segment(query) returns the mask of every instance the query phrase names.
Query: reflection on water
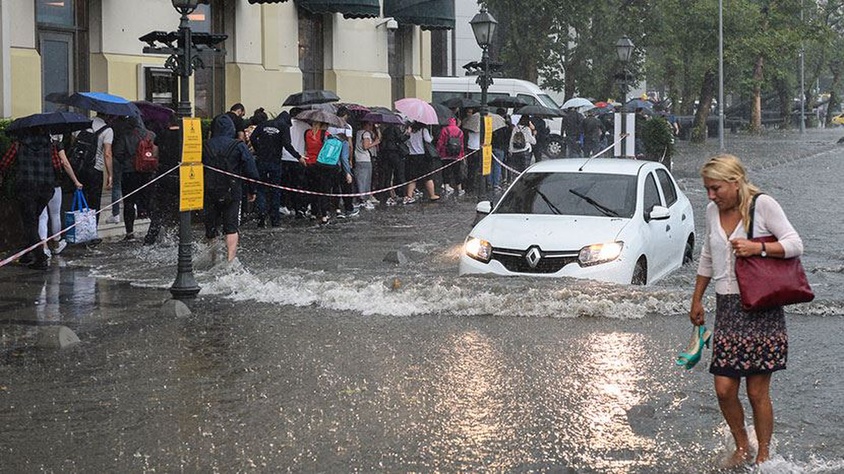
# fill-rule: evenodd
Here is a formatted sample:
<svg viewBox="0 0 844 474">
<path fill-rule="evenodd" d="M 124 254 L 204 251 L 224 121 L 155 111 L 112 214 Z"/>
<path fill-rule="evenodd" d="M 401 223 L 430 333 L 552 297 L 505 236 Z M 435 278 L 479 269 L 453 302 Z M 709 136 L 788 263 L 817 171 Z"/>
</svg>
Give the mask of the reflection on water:
<svg viewBox="0 0 844 474">
<path fill-rule="evenodd" d="M 653 439 L 642 436 L 633 432 L 627 414 L 631 408 L 643 402 L 644 375 L 639 364 L 644 355 L 641 335 L 614 332 L 590 335 L 585 345 L 590 350 L 583 352 L 583 370 L 593 374 L 585 388 L 579 407 L 585 419 L 586 441 L 590 446 L 590 450 L 584 452 L 586 465 L 593 466 L 607 472 L 627 472 L 631 464 L 642 466 L 650 463 L 647 457 L 653 454 L 655 443 Z M 608 453 L 626 452 L 631 458 L 604 455 Z"/>
</svg>

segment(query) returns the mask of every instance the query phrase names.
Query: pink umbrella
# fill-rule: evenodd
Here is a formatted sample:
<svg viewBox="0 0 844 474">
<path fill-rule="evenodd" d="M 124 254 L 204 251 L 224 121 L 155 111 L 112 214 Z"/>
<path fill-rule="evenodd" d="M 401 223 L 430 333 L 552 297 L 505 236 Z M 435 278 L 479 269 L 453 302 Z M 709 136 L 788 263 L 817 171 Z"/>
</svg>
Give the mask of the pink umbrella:
<svg viewBox="0 0 844 474">
<path fill-rule="evenodd" d="M 395 109 L 402 113 L 411 120 L 431 125 L 437 125 L 439 121 L 436 111 L 430 104 L 423 100 L 416 98 L 406 98 L 395 102 Z"/>
</svg>

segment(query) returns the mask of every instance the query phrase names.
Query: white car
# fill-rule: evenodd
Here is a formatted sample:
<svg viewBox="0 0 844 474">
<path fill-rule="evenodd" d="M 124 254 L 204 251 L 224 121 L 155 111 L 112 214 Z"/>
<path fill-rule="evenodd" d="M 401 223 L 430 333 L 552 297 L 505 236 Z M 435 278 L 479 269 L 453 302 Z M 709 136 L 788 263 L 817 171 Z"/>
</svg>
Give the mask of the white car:
<svg viewBox="0 0 844 474">
<path fill-rule="evenodd" d="M 488 214 L 475 225 L 466 240 L 460 256 L 459 271 L 460 275 L 475 274 L 517 275 L 584 278 L 624 284 L 647 284 L 657 281 L 692 259 L 695 235 L 692 206 L 667 169 L 659 163 L 626 159 L 584 159 L 544 160 L 530 167 L 510 186 L 493 210 L 488 200 L 477 204 L 478 214 Z"/>
</svg>

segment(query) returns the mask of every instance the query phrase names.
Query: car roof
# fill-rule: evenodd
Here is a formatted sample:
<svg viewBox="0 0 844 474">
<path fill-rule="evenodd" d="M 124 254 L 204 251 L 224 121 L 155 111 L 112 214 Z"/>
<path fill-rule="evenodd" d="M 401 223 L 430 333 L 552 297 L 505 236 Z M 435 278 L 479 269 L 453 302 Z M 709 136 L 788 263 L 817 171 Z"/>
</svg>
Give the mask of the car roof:
<svg viewBox="0 0 844 474">
<path fill-rule="evenodd" d="M 592 159 L 584 158 L 565 158 L 567 159 L 544 160 L 530 167 L 526 172 L 540 172 L 544 173 L 565 172 L 602 173 L 607 174 L 638 175 L 639 171 L 644 167 L 663 167 L 655 162 L 621 158 L 596 158 Z"/>
</svg>

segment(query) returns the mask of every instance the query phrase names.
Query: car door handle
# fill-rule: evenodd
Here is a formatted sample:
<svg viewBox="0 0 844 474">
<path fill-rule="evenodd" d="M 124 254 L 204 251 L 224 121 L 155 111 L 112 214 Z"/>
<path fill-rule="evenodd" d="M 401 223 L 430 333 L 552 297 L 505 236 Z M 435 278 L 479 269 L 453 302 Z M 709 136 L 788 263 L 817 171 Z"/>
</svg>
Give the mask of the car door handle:
<svg viewBox="0 0 844 474">
<path fill-rule="evenodd" d="M 670 225 L 667 225 L 666 228 L 666 232 L 669 232 L 671 228 Z"/>
<path fill-rule="evenodd" d="M 681 216 L 681 220 L 684 220 L 682 221 L 686 220 L 686 216 L 684 212 Z"/>
</svg>

